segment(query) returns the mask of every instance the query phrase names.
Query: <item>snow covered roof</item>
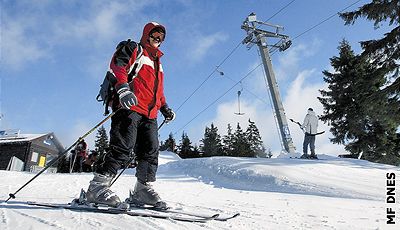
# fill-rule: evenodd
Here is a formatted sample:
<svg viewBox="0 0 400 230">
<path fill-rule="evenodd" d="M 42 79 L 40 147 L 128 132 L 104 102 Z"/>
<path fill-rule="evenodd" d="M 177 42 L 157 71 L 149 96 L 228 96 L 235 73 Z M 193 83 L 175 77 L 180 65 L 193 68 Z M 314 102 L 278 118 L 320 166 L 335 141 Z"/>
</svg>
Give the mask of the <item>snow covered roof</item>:
<svg viewBox="0 0 400 230">
<path fill-rule="evenodd" d="M 58 139 L 53 132 L 48 133 L 44 134 L 20 134 L 20 130 L 0 130 L 0 144 L 11 143 L 26 142 L 30 142 L 35 140 L 41 138 L 43 143 L 50 146 L 50 145 L 54 144 L 54 145 L 59 151 L 63 151 L 65 150 L 62 144 Z"/>
<path fill-rule="evenodd" d="M 0 136 L 0 143 L 4 143 L 19 142 L 30 141 L 41 137 L 48 134 L 19 134 L 15 136 L 8 136 L 4 137 Z"/>
</svg>

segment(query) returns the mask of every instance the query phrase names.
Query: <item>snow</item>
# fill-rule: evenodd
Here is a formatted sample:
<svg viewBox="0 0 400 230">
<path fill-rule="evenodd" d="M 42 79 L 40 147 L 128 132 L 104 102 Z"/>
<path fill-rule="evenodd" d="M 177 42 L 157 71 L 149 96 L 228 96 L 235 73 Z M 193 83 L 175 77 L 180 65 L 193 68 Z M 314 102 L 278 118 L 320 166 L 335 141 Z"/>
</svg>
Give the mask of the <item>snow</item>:
<svg viewBox="0 0 400 230">
<path fill-rule="evenodd" d="M 50 209 L 24 205 L 24 201 L 52 202 L 59 203 L 68 202 L 78 196 L 81 188 L 86 189 L 92 177 L 92 173 L 70 174 L 45 174 L 41 175 L 17 194 L 15 200 L 0 203 L 0 229 L 165 229 L 302 229 L 399 229 L 400 221 L 400 188 L 399 184 L 400 168 L 392 166 L 372 163 L 361 160 L 336 158 L 327 156 L 319 156 L 324 159 L 316 161 L 297 159 L 274 159 L 218 157 L 194 159 L 181 159 L 171 152 L 162 152 L 160 156 L 160 166 L 154 187 L 171 206 L 189 211 L 209 213 L 219 212 L 225 215 L 241 212 L 240 216 L 226 222 L 191 223 L 150 218 L 82 212 L 67 210 Z M 23 172 L 0 171 L 0 200 L 8 199 L 8 193 L 13 193 L 35 174 Z M 124 173 L 112 188 L 121 198 L 127 197 L 129 190 L 135 184 L 134 170 L 130 169 Z M 386 203 L 386 174 L 394 172 L 396 176 L 396 205 Z M 386 210 L 389 206 L 396 210 L 396 225 L 386 225 Z"/>
<path fill-rule="evenodd" d="M 22 142 L 29 141 L 36 139 L 45 135 L 47 134 L 19 134 L 15 136 L 4 136 L 6 137 L 0 136 L 0 143 L 18 142 Z"/>
</svg>

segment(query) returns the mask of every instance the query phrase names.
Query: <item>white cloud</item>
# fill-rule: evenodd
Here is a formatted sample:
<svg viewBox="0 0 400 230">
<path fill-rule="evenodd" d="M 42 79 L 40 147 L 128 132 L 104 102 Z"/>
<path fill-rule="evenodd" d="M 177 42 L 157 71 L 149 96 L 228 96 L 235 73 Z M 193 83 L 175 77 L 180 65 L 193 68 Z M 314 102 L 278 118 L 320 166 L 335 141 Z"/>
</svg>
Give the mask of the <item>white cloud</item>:
<svg viewBox="0 0 400 230">
<path fill-rule="evenodd" d="M 249 119 L 256 122 L 257 127 L 259 128 L 265 144 L 266 146 L 270 146 L 274 144 L 273 139 L 273 132 L 276 132 L 275 124 L 272 128 L 268 125 L 273 123 L 273 117 L 269 114 L 272 114 L 263 105 L 256 101 L 249 102 L 245 100 L 241 100 L 240 109 L 244 115 L 237 115 L 238 111 L 238 104 L 236 99 L 219 105 L 218 106 L 216 116 L 212 119 L 196 126 L 191 127 L 188 132 L 188 134 L 192 140 L 199 140 L 203 137 L 204 129 L 207 125 L 209 128 L 212 122 L 218 129 L 221 137 L 227 133 L 227 125 L 230 124 L 234 133 L 238 122 L 243 130 L 247 129 Z M 279 146 L 279 141 L 276 141 L 277 145 Z M 273 140 L 270 142 L 265 142 L 268 140 Z"/>
<path fill-rule="evenodd" d="M 310 44 L 299 44 L 294 46 L 287 50 L 283 53 L 277 58 L 278 64 L 274 71 L 278 82 L 286 81 L 293 78 L 299 70 L 300 66 L 299 65 L 303 59 L 313 56 L 317 52 L 321 45 L 320 41 L 316 39 L 313 39 Z"/>
<path fill-rule="evenodd" d="M 29 22 L 24 23 L 17 21 L 12 21 L 11 20 L 7 23 L 2 23 L 1 33 L 0 54 L 0 58 L 3 65 L 15 70 L 21 69 L 25 67 L 26 63 L 40 59 L 48 56 L 48 50 L 44 47 L 40 46 L 38 41 L 31 37 L 27 33 Z M 8 21 L 7 19 L 4 21 Z"/>
<path fill-rule="evenodd" d="M 68 148 L 69 147 L 78 140 L 78 138 L 82 136 L 92 129 L 91 125 L 83 121 L 76 121 L 75 125 L 74 125 L 69 129 L 65 130 L 64 132 L 60 132 L 60 134 L 56 133 L 56 134 L 60 136 L 59 139 L 63 141 L 64 148 Z M 90 150 L 94 149 L 94 143 L 97 132 L 97 130 L 94 130 L 89 136 L 85 138 L 85 142 L 87 143 Z"/>
<path fill-rule="evenodd" d="M 241 100 L 241 109 L 246 115 L 240 116 L 234 114 L 239 109 L 236 100 L 220 104 L 217 109 L 216 117 L 205 123 L 193 128 L 193 132 L 189 130 L 189 136 L 196 140 L 198 135 L 195 130 L 205 130 L 200 127 L 210 126 L 212 121 L 219 129 L 221 136 L 225 135 L 227 124 L 230 123 L 234 131 L 238 121 L 243 129 L 247 128 L 249 118 L 255 122 L 260 131 L 265 147 L 272 149 L 273 153 L 277 154 L 281 151 L 280 137 L 277 130 L 277 126 L 270 106 L 260 101 L 254 100 Z M 317 74 L 315 70 L 306 70 L 299 73 L 293 82 L 291 82 L 288 92 L 285 96 L 286 100 L 283 102 L 292 138 L 298 152 L 302 153 L 302 144 L 304 136 L 303 132 L 299 129 L 298 125 L 290 122 L 289 118 L 302 122 L 306 113 L 308 108 L 312 107 L 317 114 L 321 114 L 323 108 L 317 98 L 320 94 L 318 90 L 328 87 L 325 83 L 310 83 L 309 79 Z M 332 144 L 328 139 L 332 136 L 329 131 L 329 126 L 320 121 L 319 126 L 320 131 L 325 131 L 325 134 L 317 136 L 316 147 L 317 154 L 337 155 L 345 152 L 343 146 Z"/>
<path fill-rule="evenodd" d="M 29 64 L 44 58 L 48 58 L 54 56 L 55 48 L 59 48 L 63 45 L 68 44 L 76 46 L 80 45 L 86 48 L 104 49 L 104 44 L 121 38 L 126 39 L 134 34 L 140 37 L 142 27 L 146 19 L 145 15 L 141 12 L 144 6 L 155 3 L 152 1 L 148 2 L 134 1 L 114 1 L 110 2 L 106 1 L 102 2 L 92 1 L 82 3 L 83 5 L 75 11 L 74 7 L 78 7 L 77 2 L 63 1 L 58 2 L 44 1 L 39 1 L 40 5 L 35 1 L 26 1 L 17 3 L 18 7 L 18 12 L 25 12 L 16 14 L 15 9 L 11 7 L 4 9 L 2 13 L 1 38 L 1 59 L 3 64 L 14 69 L 21 69 L 26 68 Z M 66 9 L 55 14 L 54 7 L 66 7 Z M 96 55 L 96 52 L 91 52 L 86 54 L 88 57 Z M 128 20 L 134 15 L 137 20 Z M 127 24 L 130 24 L 127 30 Z"/>
<path fill-rule="evenodd" d="M 88 6 L 87 15 L 86 17 L 78 18 L 71 18 L 71 15 L 62 15 L 59 17 L 54 19 L 52 24 L 53 36 L 53 41 L 67 41 L 73 39 L 87 39 L 90 45 L 100 45 L 104 42 L 109 41 L 118 37 L 125 33 L 127 35 L 132 33 L 135 27 L 140 28 L 142 25 L 135 26 L 136 22 L 131 23 L 131 30 L 124 29 L 123 20 L 124 17 L 131 12 L 136 14 L 140 17 L 139 12 L 132 12 L 140 9 L 140 7 L 136 6 L 132 8 L 128 6 L 132 4 L 121 2 L 110 2 L 106 4 L 99 4 L 93 3 L 93 5 Z"/>
<path fill-rule="evenodd" d="M 218 32 L 210 35 L 199 35 L 195 36 L 194 35 L 195 39 L 191 41 L 189 47 L 193 47 L 190 49 L 188 49 L 187 57 L 190 61 L 191 60 L 197 61 L 202 59 L 210 53 L 210 49 L 214 46 L 219 43 L 227 40 L 229 36 L 221 32 Z"/>
<path fill-rule="evenodd" d="M 323 110 L 323 106 L 316 97 L 321 96 L 318 90 L 327 88 L 327 84 L 322 81 L 322 73 L 317 72 L 315 69 L 300 71 L 302 58 L 314 56 L 321 44 L 318 40 L 314 40 L 310 45 L 299 45 L 293 48 L 286 54 L 279 58 L 277 68 L 279 72 L 275 75 L 284 75 L 276 80 L 287 84 L 287 90 L 283 91 L 280 87 L 280 92 L 288 122 L 292 138 L 298 152 L 302 153 L 302 144 L 304 135 L 298 125 L 290 122 L 290 118 L 302 122 L 306 113 L 308 108 L 312 107 L 317 114 L 321 114 Z M 238 121 L 243 129 L 247 128 L 249 118 L 255 122 L 260 131 L 265 147 L 270 148 L 276 154 L 282 150 L 280 137 L 271 106 L 270 101 L 270 93 L 266 88 L 264 77 L 263 68 L 261 67 L 252 74 L 256 75 L 243 82 L 244 89 L 241 100 L 241 110 L 246 113 L 243 117 L 233 114 L 238 111 L 236 98 L 231 101 L 219 104 L 214 118 L 189 130 L 188 134 L 194 140 L 200 140 L 204 132 L 204 126 L 210 126 L 212 121 L 219 129 L 221 136 L 225 135 L 227 124 L 230 123 L 234 131 Z M 316 147 L 317 153 L 322 154 L 336 155 L 345 153 L 343 146 L 332 144 L 328 139 L 333 137 L 329 131 L 329 127 L 320 120 L 319 125 L 319 131 L 325 131 L 325 134 L 317 136 Z M 254 69 L 259 63 L 252 63 L 249 70 Z M 198 130 L 203 130 L 199 135 Z M 262 102 L 257 98 L 263 98 Z M 315 80 L 320 78 L 320 82 Z M 253 93 L 246 92 L 248 90 Z"/>
<path fill-rule="evenodd" d="M 305 115 L 309 107 L 313 108 L 317 115 L 322 113 L 323 107 L 317 98 L 317 97 L 321 96 L 319 92 L 320 89 L 326 89 L 327 85 L 324 83 L 310 83 L 309 79 L 316 74 L 315 70 L 307 70 L 299 73 L 295 80 L 292 83 L 288 91 L 284 105 L 288 119 L 291 118 L 302 123 Z M 325 131 L 325 134 L 317 136 L 316 145 L 316 152 L 332 155 L 337 155 L 345 152 L 343 146 L 339 146 L 331 143 L 329 139 L 332 135 L 329 131 L 329 126 L 320 121 L 318 129 L 321 131 Z M 291 134 L 298 151 L 302 153 L 302 143 L 304 135 L 297 125 L 293 123 L 289 123 L 289 127 L 291 131 Z"/>
</svg>

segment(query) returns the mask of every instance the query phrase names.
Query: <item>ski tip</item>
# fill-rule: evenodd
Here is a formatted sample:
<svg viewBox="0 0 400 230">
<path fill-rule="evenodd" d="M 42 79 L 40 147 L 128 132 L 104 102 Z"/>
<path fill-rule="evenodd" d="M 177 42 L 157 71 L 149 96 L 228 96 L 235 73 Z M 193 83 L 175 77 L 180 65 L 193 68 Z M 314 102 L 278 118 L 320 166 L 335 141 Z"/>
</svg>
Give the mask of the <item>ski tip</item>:
<svg viewBox="0 0 400 230">
<path fill-rule="evenodd" d="M 221 214 L 216 214 L 212 216 L 211 215 L 211 219 L 214 219 L 219 217 L 220 215 Z"/>
<path fill-rule="evenodd" d="M 126 211 L 127 210 L 131 207 L 130 206 L 128 203 L 122 202 L 121 203 L 120 202 L 116 208 L 122 210 Z"/>
<path fill-rule="evenodd" d="M 239 214 L 241 213 L 235 213 L 235 214 L 231 216 L 226 218 L 222 218 L 218 220 L 224 221 L 227 221 L 235 218 L 241 215 Z"/>
<path fill-rule="evenodd" d="M 240 213 L 237 213 L 233 215 L 232 218 L 234 218 L 240 216 Z"/>
</svg>

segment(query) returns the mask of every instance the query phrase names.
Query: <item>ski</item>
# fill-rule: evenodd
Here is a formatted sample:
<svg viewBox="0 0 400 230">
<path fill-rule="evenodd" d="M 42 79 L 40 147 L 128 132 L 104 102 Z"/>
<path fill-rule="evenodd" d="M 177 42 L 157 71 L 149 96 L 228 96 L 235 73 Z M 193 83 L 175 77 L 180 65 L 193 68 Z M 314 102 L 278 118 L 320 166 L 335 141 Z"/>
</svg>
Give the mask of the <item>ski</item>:
<svg viewBox="0 0 400 230">
<path fill-rule="evenodd" d="M 142 210 L 137 209 L 137 210 L 130 209 L 126 210 L 115 208 L 95 207 L 83 206 L 85 205 L 76 206 L 68 204 L 46 203 L 28 201 L 27 204 L 30 205 L 51 208 L 66 209 L 76 211 L 83 211 L 99 213 L 112 214 L 123 214 L 131 216 L 148 217 L 156 218 L 161 219 L 169 219 L 178 221 L 191 222 L 195 222 L 204 223 L 214 219 L 218 217 L 218 215 L 210 216 L 206 217 L 184 216 L 184 214 L 160 212 L 159 211 L 142 209 Z"/>
<path fill-rule="evenodd" d="M 315 136 L 320 135 L 325 133 L 325 131 L 320 131 L 322 132 L 318 132 L 314 134 L 307 134 L 306 132 L 306 135 L 311 136 Z M 298 124 L 303 131 L 304 133 L 304 128 L 303 130 L 301 123 L 292 119 L 288 119 L 292 122 Z"/>
<path fill-rule="evenodd" d="M 307 134 L 305 135 L 311 136 L 315 136 L 320 135 L 325 133 L 325 131 L 320 131 L 322 132 L 318 132 L 314 134 Z"/>
<path fill-rule="evenodd" d="M 240 213 L 236 213 L 232 215 L 226 216 L 220 216 L 222 215 L 218 213 L 213 215 L 209 215 L 205 214 L 197 213 L 181 210 L 175 209 L 170 207 L 166 209 L 160 209 L 155 207 L 147 206 L 132 206 L 131 205 L 130 210 L 138 210 L 142 209 L 147 210 L 152 210 L 160 212 L 170 213 L 179 214 L 195 217 L 202 218 L 213 218 L 213 220 L 220 221 L 226 221 L 237 217 L 240 216 Z"/>
<path fill-rule="evenodd" d="M 313 161 L 313 160 L 318 161 L 323 160 L 327 160 L 329 159 L 325 159 L 315 158 L 317 159 L 313 158 L 306 158 L 294 157 L 290 157 L 290 159 L 306 160 Z"/>
</svg>

